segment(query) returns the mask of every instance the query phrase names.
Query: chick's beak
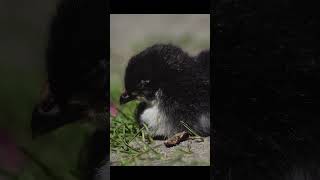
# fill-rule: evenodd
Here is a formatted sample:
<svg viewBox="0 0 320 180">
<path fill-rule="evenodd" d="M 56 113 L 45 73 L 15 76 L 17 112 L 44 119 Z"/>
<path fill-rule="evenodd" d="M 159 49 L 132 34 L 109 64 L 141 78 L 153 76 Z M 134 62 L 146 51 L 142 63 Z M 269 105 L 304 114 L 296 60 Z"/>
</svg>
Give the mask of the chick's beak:
<svg viewBox="0 0 320 180">
<path fill-rule="evenodd" d="M 122 105 L 135 99 L 136 99 L 136 97 L 126 92 L 122 93 L 122 94 L 120 98 L 120 105 Z"/>
</svg>

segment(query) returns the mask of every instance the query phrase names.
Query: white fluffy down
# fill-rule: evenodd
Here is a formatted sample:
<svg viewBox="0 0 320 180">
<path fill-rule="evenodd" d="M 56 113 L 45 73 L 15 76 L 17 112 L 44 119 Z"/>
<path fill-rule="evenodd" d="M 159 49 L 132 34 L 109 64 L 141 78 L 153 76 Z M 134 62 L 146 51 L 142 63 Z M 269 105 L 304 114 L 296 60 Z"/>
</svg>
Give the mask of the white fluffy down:
<svg viewBox="0 0 320 180">
<path fill-rule="evenodd" d="M 160 109 L 159 108 L 158 103 L 155 103 L 155 104 L 146 109 L 140 116 L 140 120 L 147 125 L 152 135 L 157 136 L 163 136 L 167 137 L 171 135 L 172 131 L 172 128 L 165 115 L 166 114 L 161 113 Z"/>
</svg>

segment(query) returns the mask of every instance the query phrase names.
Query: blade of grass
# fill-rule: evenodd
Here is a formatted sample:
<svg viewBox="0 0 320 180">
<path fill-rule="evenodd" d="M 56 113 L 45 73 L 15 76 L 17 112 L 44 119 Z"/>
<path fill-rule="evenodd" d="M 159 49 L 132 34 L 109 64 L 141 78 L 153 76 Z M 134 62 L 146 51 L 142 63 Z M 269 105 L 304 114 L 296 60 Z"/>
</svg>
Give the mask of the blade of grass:
<svg viewBox="0 0 320 180">
<path fill-rule="evenodd" d="M 141 131 L 142 133 L 142 135 L 143 137 L 144 135 L 143 130 L 146 128 L 143 127 L 141 128 L 140 128 L 138 132 L 133 136 L 134 137 L 130 139 L 128 143 L 132 142 L 139 134 Z M 143 138 L 144 141 L 144 136 Z"/>
<path fill-rule="evenodd" d="M 202 137 L 199 135 L 186 124 L 185 122 L 181 121 L 180 122 L 189 132 L 203 141 L 204 141 L 203 137 Z"/>
</svg>

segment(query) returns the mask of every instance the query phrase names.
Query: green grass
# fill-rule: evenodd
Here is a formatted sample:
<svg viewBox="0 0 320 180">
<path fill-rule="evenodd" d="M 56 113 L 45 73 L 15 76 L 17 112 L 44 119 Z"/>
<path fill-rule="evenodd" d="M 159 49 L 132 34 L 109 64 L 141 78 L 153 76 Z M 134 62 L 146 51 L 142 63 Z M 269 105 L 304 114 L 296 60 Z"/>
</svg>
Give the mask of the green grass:
<svg viewBox="0 0 320 180">
<path fill-rule="evenodd" d="M 116 117 L 111 117 L 110 147 L 111 153 L 115 153 L 120 157 L 116 163 L 118 165 L 131 165 L 146 164 L 153 161 L 164 161 L 165 159 L 164 155 L 157 151 L 157 146 L 153 145 L 153 140 L 148 131 L 147 127 L 139 127 L 136 120 L 134 118 L 134 112 L 138 102 L 131 102 L 120 108 L 117 104 L 118 114 Z"/>
<path fill-rule="evenodd" d="M 138 147 L 134 147 L 131 145 L 132 141 L 141 140 L 141 142 L 146 142 L 143 140 L 152 140 L 148 134 L 145 128 L 140 128 L 137 123 L 134 119 L 134 114 L 133 114 L 135 107 L 136 109 L 137 102 L 129 102 L 126 106 L 119 108 L 118 106 L 118 112 L 119 114 L 115 117 L 111 117 L 110 144 L 110 151 L 121 155 L 121 158 L 119 164 L 124 165 L 128 165 L 134 162 L 135 158 L 137 158 L 143 154 L 148 152 L 148 151 L 152 150 L 152 147 L 149 147 L 147 143 L 143 145 Z"/>
</svg>

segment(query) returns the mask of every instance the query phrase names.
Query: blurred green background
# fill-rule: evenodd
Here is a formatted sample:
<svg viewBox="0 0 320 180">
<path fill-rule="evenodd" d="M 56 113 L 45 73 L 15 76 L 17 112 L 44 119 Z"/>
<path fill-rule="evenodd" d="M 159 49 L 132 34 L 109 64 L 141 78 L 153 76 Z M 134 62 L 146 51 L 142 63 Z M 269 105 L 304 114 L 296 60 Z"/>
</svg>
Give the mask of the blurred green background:
<svg viewBox="0 0 320 180">
<path fill-rule="evenodd" d="M 56 131 L 39 138 L 32 140 L 30 126 L 31 114 L 33 107 L 39 100 L 41 88 L 46 78 L 44 54 L 47 44 L 48 30 L 48 26 L 56 8 L 58 0 L 0 0 L 0 7 L 0 103 L 0 180 L 9 179 L 34 180 L 65 179 L 78 179 L 79 170 L 78 165 L 79 155 L 82 150 L 83 143 L 93 129 L 87 125 L 81 125 L 77 124 L 69 125 Z"/>
</svg>

